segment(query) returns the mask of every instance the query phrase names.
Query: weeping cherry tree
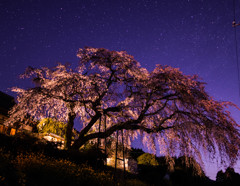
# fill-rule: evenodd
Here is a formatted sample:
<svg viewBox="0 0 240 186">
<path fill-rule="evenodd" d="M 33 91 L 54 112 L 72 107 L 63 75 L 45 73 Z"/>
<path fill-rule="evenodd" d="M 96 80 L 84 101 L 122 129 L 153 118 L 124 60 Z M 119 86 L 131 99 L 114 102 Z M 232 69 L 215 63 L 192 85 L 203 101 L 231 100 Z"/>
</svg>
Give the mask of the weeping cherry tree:
<svg viewBox="0 0 240 186">
<path fill-rule="evenodd" d="M 65 149 L 78 149 L 86 143 L 92 140 L 114 136 L 116 131 L 123 130 L 125 141 L 129 146 L 132 140 L 140 136 L 143 143 L 154 152 L 158 149 L 162 153 L 170 157 L 176 156 L 193 157 L 201 163 L 203 155 L 207 153 L 213 158 L 217 155 L 223 163 L 229 162 L 234 163 L 239 155 L 240 143 L 239 125 L 233 119 L 227 109 L 228 106 L 234 106 L 234 104 L 227 102 L 220 102 L 215 100 L 206 93 L 204 83 L 199 80 L 197 76 L 188 76 L 183 74 L 179 69 L 168 66 L 157 65 L 155 69 L 150 72 L 146 69 L 141 67 L 139 63 L 130 55 L 123 51 L 112 51 L 102 48 L 96 48 L 87 47 L 78 50 L 77 56 L 80 59 L 77 68 L 73 69 L 69 66 L 60 64 L 53 68 L 44 67 L 42 68 L 35 68 L 29 67 L 21 77 L 24 78 L 31 78 L 35 84 L 34 88 L 24 89 L 14 87 L 12 90 L 18 93 L 17 103 L 10 112 L 10 117 L 6 124 L 11 125 L 25 121 L 26 115 L 30 115 L 36 120 L 48 117 L 53 118 L 67 123 L 67 127 L 65 137 Z M 76 117 L 81 122 L 78 122 L 80 130 L 78 137 L 75 141 L 71 142 L 72 131 Z M 107 120 L 106 125 L 100 124 L 104 117 Z"/>
</svg>

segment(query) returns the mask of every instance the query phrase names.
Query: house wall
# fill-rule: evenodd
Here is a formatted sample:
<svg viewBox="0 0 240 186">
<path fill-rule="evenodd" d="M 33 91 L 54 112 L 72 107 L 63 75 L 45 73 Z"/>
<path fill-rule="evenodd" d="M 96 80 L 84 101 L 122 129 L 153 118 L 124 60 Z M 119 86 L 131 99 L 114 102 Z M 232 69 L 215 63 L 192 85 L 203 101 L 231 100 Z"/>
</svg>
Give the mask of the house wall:
<svg viewBox="0 0 240 186">
<path fill-rule="evenodd" d="M 109 158 L 107 158 L 107 165 L 110 166 L 115 167 L 115 158 L 113 157 Z M 121 160 L 117 160 L 117 168 L 123 169 L 124 167 L 124 162 Z M 128 160 L 129 159 L 125 158 L 125 169 L 128 170 Z"/>
<path fill-rule="evenodd" d="M 137 161 L 134 161 L 136 160 L 129 158 L 131 159 L 125 158 L 125 166 L 125 170 L 135 174 L 136 172 L 137 174 L 138 170 Z M 107 158 L 107 165 L 113 167 L 115 167 L 115 158 L 113 157 L 109 158 Z M 122 160 L 117 160 L 117 168 L 122 169 L 124 169 L 124 168 L 123 164 L 124 165 Z"/>
<path fill-rule="evenodd" d="M 59 143 L 58 146 L 59 144 L 58 148 L 60 149 L 63 149 L 64 147 L 64 139 L 62 137 L 55 135 L 50 134 L 43 136 L 44 139 L 51 142 L 55 142 L 56 144 Z"/>
<path fill-rule="evenodd" d="M 4 122 L 8 117 L 8 113 L 10 109 L 14 106 L 15 102 L 13 97 L 4 93 L 0 91 L 0 124 L 3 124 Z"/>
<path fill-rule="evenodd" d="M 2 126 L 4 122 L 7 118 L 8 117 L 0 113 L 0 126 L 2 123 Z"/>
</svg>

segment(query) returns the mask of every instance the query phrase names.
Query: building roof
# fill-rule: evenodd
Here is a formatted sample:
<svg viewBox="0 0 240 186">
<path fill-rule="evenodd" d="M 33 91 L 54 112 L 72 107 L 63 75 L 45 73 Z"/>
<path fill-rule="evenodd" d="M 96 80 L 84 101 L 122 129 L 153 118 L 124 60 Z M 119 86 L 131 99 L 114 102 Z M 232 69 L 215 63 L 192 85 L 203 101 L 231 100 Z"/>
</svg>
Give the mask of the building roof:
<svg viewBox="0 0 240 186">
<path fill-rule="evenodd" d="M 64 138 L 58 135 L 52 133 L 48 133 L 48 134 L 44 136 L 49 136 L 53 137 L 57 139 L 59 139 L 63 141 L 64 141 Z"/>
<path fill-rule="evenodd" d="M 14 97 L 11 96 L 0 91 L 0 114 L 7 115 L 8 112 L 14 105 L 15 104 Z"/>
</svg>

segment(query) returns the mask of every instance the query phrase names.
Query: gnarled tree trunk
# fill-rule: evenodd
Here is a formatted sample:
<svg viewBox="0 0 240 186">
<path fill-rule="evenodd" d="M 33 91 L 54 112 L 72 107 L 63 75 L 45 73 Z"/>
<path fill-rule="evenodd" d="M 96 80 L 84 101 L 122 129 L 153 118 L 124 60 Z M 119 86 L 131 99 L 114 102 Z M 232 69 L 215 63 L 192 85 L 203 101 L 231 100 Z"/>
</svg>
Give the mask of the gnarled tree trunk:
<svg viewBox="0 0 240 186">
<path fill-rule="evenodd" d="M 64 148 L 65 149 L 70 149 L 71 145 L 72 137 L 72 132 L 74 124 L 74 120 L 76 116 L 76 114 L 75 113 L 71 111 L 71 112 L 68 113 L 68 120 L 67 127 L 65 135 Z"/>
</svg>

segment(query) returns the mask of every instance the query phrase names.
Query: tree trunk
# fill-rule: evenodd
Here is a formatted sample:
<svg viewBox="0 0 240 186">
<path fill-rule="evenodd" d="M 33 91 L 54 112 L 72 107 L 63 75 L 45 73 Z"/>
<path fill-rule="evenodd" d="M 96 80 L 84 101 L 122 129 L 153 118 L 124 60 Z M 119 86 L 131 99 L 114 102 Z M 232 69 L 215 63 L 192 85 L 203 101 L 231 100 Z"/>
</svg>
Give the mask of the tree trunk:
<svg viewBox="0 0 240 186">
<path fill-rule="evenodd" d="M 97 112 L 95 116 L 94 116 L 86 127 L 82 129 L 78 137 L 79 138 L 75 140 L 74 143 L 71 148 L 75 150 L 77 150 L 78 149 L 88 141 L 91 139 L 86 138 L 85 137 L 87 133 L 88 133 L 91 128 L 101 116 L 101 113 Z M 97 138 L 96 137 L 94 138 L 90 138 L 93 139 Z"/>
<path fill-rule="evenodd" d="M 74 143 L 71 148 L 74 150 L 76 150 L 83 146 L 88 140 L 82 139 L 83 138 L 78 138 Z"/>
<path fill-rule="evenodd" d="M 74 120 L 76 116 L 77 115 L 73 112 L 69 112 L 68 115 L 68 120 L 67 127 L 65 135 L 64 148 L 64 149 L 68 150 L 66 149 L 70 149 L 71 145 L 72 137 L 72 132 L 74 124 Z"/>
</svg>

